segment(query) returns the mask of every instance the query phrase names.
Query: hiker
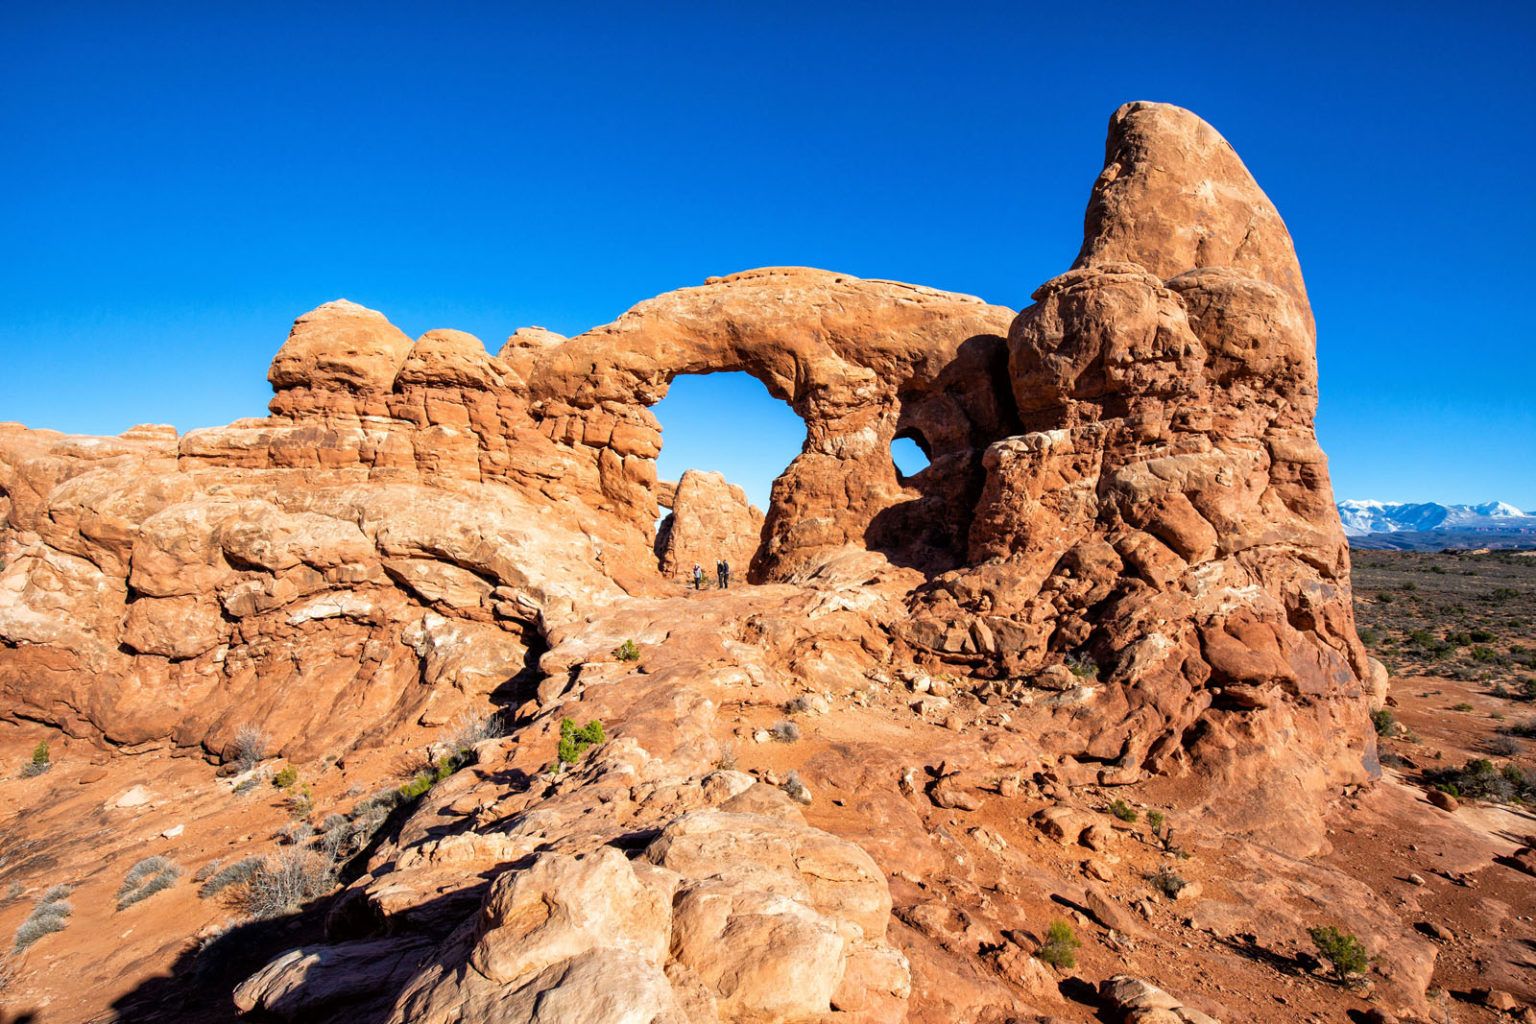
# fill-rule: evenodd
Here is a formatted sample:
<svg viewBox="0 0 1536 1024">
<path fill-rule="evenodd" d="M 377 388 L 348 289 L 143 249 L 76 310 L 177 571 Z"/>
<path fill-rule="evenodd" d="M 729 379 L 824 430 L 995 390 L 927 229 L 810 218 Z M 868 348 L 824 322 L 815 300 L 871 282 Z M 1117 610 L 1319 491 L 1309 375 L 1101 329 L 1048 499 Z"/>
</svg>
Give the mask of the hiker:
<svg viewBox="0 0 1536 1024">
<path fill-rule="evenodd" d="M 719 564 L 720 586 L 723 589 L 728 589 L 731 569 L 728 560 L 722 559 Z"/>
<path fill-rule="evenodd" d="M 727 563 L 722 559 L 717 559 L 716 569 L 717 577 L 717 585 L 719 589 L 726 589 L 728 585 L 728 572 Z"/>
<path fill-rule="evenodd" d="M 694 586 L 696 590 L 702 590 L 703 572 L 702 568 L 699 563 L 695 563 L 692 570 Z"/>
</svg>

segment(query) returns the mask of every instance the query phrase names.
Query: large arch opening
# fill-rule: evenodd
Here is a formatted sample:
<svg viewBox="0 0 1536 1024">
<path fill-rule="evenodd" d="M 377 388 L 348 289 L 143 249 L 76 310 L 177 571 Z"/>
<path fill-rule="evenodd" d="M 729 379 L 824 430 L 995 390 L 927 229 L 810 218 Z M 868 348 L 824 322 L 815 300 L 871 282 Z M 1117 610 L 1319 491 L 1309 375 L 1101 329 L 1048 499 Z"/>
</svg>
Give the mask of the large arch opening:
<svg viewBox="0 0 1536 1024">
<path fill-rule="evenodd" d="M 716 562 L 723 560 L 731 565 L 730 581 L 745 581 L 749 565 L 763 542 L 762 531 L 773 484 L 805 446 L 806 425 L 787 403 L 773 397 L 759 380 L 743 371 L 680 375 L 674 378 L 665 397 L 650 408 L 662 427 L 662 445 L 657 459 L 658 493 L 661 503 L 655 545 L 658 567 L 666 575 L 686 582 L 695 563 L 702 565 L 707 585 L 718 585 Z"/>
</svg>

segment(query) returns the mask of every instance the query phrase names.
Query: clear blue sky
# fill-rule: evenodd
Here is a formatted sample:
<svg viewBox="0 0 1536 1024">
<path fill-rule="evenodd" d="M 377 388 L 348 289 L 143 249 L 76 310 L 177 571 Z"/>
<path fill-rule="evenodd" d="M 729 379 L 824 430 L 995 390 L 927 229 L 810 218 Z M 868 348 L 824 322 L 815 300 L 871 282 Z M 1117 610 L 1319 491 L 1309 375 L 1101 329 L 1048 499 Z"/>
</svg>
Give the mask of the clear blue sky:
<svg viewBox="0 0 1536 1024">
<path fill-rule="evenodd" d="M 1340 497 L 1536 503 L 1536 324 L 1533 195 L 1536 23 L 1530 3 L 1320 3 L 1246 12 L 1245 5 L 807 4 L 803 5 L 541 4 L 213 4 L 9 4 L 0 19 L 0 418 L 80 432 L 113 432 L 145 420 L 195 428 L 265 411 L 265 368 L 296 314 L 340 295 L 384 311 L 409 334 L 447 325 L 475 332 L 494 350 L 517 325 L 538 323 L 569 334 L 610 319 L 638 300 L 709 276 L 760 265 L 803 264 L 966 291 L 1015 308 L 1074 257 L 1110 111 L 1131 98 L 1175 102 L 1201 113 L 1232 141 L 1282 211 L 1296 238 L 1321 330 L 1322 434 Z M 732 394 L 726 404 L 672 399 L 660 412 L 675 438 L 691 432 L 717 445 L 697 458 L 744 477 L 739 453 L 755 445 L 780 466 L 799 448 L 799 424 Z"/>
</svg>

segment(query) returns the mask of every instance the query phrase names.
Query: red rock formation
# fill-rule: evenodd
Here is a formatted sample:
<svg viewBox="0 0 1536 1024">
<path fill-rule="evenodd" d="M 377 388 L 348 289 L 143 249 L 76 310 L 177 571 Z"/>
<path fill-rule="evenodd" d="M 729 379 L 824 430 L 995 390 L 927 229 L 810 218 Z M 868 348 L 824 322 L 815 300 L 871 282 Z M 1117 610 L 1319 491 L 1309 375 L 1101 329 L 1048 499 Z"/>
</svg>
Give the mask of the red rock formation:
<svg viewBox="0 0 1536 1024">
<path fill-rule="evenodd" d="M 715 563 L 722 558 L 728 562 L 736 579 L 742 580 L 759 546 L 763 523 L 763 513 L 750 503 L 741 488 L 731 484 L 719 473 L 688 470 L 682 476 L 663 505 L 671 510 L 658 528 L 657 553 L 663 575 L 680 579 L 690 573 L 694 564 L 701 565 L 711 583 L 715 581 Z"/>
<path fill-rule="evenodd" d="M 819 696 L 860 684 L 864 702 L 906 704 L 910 679 L 919 716 L 965 728 L 952 700 L 989 708 L 989 741 L 949 740 L 926 794 L 946 813 L 971 813 L 1032 777 L 1041 795 L 1084 783 L 1129 784 L 1219 828 L 1301 854 L 1317 847 L 1326 795 L 1362 778 L 1372 757 L 1366 660 L 1353 629 L 1346 548 L 1312 423 L 1317 394 L 1312 319 L 1285 226 L 1228 145 L 1192 113 L 1134 103 L 1115 113 L 1078 260 L 1020 313 L 931 289 L 792 267 L 749 271 L 664 295 L 573 339 L 525 328 L 494 357 L 470 334 L 433 330 L 412 343 L 380 314 L 338 301 L 301 316 L 273 363 L 271 416 L 178 436 L 162 427 L 91 439 L 0 426 L 0 714 L 134 750 L 158 745 L 228 755 L 242 726 L 259 725 L 284 755 L 302 761 L 378 743 L 413 744 L 460 713 L 507 707 L 522 730 L 504 762 L 448 781 L 339 897 L 328 948 L 284 955 L 240 987 L 239 1005 L 298 1019 L 347 1019 L 355 1002 L 402 1020 L 531 1020 L 536 1004 L 592 1021 L 643 1005 L 655 1020 L 891 1020 L 979 1019 L 1010 1004 L 1003 980 L 977 977 L 976 949 L 994 944 L 930 895 L 910 896 L 893 939 L 887 881 L 859 848 L 811 827 L 771 789 L 714 769 L 726 755 L 717 709 L 778 678 Z M 749 371 L 806 420 L 806 446 L 778 481 L 760 531 L 739 508 L 712 524 L 687 509 L 736 507 L 705 474 L 684 476 L 663 561 L 712 561 L 733 536 L 767 586 L 725 595 L 677 595 L 655 566 L 659 426 L 649 410 L 679 373 Z M 909 808 L 919 789 L 885 742 L 838 755 L 843 774 L 858 774 L 860 840 L 881 863 L 926 868 L 911 839 L 944 830 Z M 541 776 L 554 723 L 565 714 L 603 717 L 623 738 L 586 772 Z M 893 437 L 918 437 L 932 465 L 906 480 L 889 459 Z M 1075 904 L 1122 923 L 1129 918 L 1091 890 L 1073 889 Z M 627 639 L 639 644 L 640 670 L 607 655 Z M 1030 982 L 1014 941 L 1004 974 Z M 349 980 L 365 963 L 378 973 L 364 992 Z"/>
<path fill-rule="evenodd" d="M 1345 544 L 1312 424 L 1317 392 L 1312 321 L 1292 246 L 1277 213 L 1225 141 L 1195 115 L 1161 104 L 1129 104 L 1111 119 L 1106 166 L 1093 190 L 1082 251 L 1073 270 L 1043 285 L 1010 329 L 1010 377 L 1024 433 L 992 443 L 985 454 L 986 482 L 970 533 L 970 567 L 947 574 L 918 598 L 908 636 L 939 656 L 1026 675 L 1070 656 L 1100 684 L 1046 741 L 1107 781 L 1134 779 L 1145 768 L 1161 774 L 1193 773 L 1210 784 L 1203 797 L 1235 823 L 1262 830 L 1311 806 L 1330 785 L 1364 777 L 1367 662 L 1354 630 Z M 1319 831 L 1307 827 L 1279 837 L 1299 849 L 1312 845 Z"/>
</svg>

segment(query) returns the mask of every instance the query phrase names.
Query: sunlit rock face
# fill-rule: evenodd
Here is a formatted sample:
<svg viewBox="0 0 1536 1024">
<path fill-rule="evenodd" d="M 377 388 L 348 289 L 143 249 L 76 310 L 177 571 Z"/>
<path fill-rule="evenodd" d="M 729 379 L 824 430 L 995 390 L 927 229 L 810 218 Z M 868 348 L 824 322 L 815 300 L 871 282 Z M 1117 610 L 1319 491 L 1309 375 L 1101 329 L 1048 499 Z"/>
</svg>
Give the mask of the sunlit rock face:
<svg viewBox="0 0 1536 1024">
<path fill-rule="evenodd" d="M 1312 316 L 1286 227 L 1229 145 L 1198 117 L 1174 107 L 1136 102 L 1116 111 L 1076 264 L 1039 288 L 1022 313 L 935 289 L 801 268 L 753 269 L 659 296 L 575 338 L 523 328 L 493 357 L 473 335 L 438 329 L 412 341 L 379 313 L 339 300 L 299 317 L 272 364 L 270 416 L 187 433 L 141 427 L 116 438 L 85 438 L 0 426 L 0 716 L 44 722 L 132 750 L 156 745 L 225 752 L 242 726 L 259 721 L 284 754 L 314 757 L 491 706 L 536 701 L 542 651 L 596 610 L 673 593 L 666 571 L 728 551 L 740 579 L 821 588 L 858 584 L 869 597 L 838 600 L 869 617 L 864 652 L 1006 686 L 1071 662 L 1078 682 L 1032 726 L 1041 748 L 1066 757 L 1074 779 L 1114 782 L 1178 776 L 1225 795 L 1219 813 L 1256 831 L 1314 815 L 1325 787 L 1359 777 L 1370 754 L 1364 657 L 1352 624 L 1345 544 L 1313 426 L 1317 387 Z M 806 445 L 777 481 L 761 524 L 732 491 L 686 476 L 668 501 L 696 509 L 657 552 L 659 425 L 650 411 L 678 374 L 748 371 L 806 421 Z M 932 464 L 904 479 L 889 458 L 893 437 L 919 438 Z"/>
<path fill-rule="evenodd" d="M 750 503 L 741 488 L 728 482 L 722 474 L 688 469 L 666 497 L 665 506 L 670 512 L 659 525 L 656 550 L 662 574 L 675 578 L 685 578 L 691 575 L 694 565 L 699 565 L 712 582 L 716 580 L 718 562 L 725 562 L 734 581 L 741 581 L 759 546 L 763 523 L 763 513 Z"/>
</svg>

